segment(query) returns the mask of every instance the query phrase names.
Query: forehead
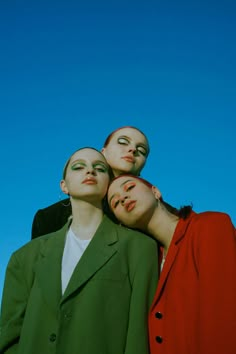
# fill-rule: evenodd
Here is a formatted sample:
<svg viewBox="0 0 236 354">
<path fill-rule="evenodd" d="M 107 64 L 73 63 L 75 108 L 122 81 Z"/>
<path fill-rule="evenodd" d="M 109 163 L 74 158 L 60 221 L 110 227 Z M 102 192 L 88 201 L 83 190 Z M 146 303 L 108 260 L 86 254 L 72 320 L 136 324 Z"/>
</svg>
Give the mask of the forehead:
<svg viewBox="0 0 236 354">
<path fill-rule="evenodd" d="M 79 159 L 87 160 L 92 161 L 98 160 L 104 162 L 106 165 L 107 163 L 103 155 L 97 151 L 92 149 L 86 148 L 81 150 L 80 150 L 74 153 L 71 158 L 70 161 L 72 162 Z"/>
<path fill-rule="evenodd" d="M 122 128 L 120 129 L 116 132 L 114 134 L 112 137 L 112 138 L 116 138 L 120 136 L 126 136 L 133 140 L 143 143 L 148 144 L 147 140 L 143 134 L 137 130 L 133 128 L 125 127 L 127 128 Z"/>
</svg>

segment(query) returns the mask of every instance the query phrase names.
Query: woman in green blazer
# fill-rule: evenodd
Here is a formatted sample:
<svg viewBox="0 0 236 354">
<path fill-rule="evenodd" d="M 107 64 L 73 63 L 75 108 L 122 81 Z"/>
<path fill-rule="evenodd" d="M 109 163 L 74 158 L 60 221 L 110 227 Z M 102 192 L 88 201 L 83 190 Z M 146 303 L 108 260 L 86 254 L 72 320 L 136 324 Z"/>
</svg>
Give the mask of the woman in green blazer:
<svg viewBox="0 0 236 354">
<path fill-rule="evenodd" d="M 92 148 L 82 148 L 74 153 L 66 164 L 61 185 L 63 192 L 69 195 L 72 208 L 72 217 L 62 229 L 31 241 L 12 254 L 7 268 L 2 301 L 0 322 L 1 326 L 0 341 L 0 354 L 149 354 L 148 329 L 148 313 L 155 291 L 158 277 L 157 248 L 155 241 L 134 230 L 130 230 L 111 221 L 103 212 L 102 204 L 109 182 L 109 167 L 102 153 Z"/>
</svg>

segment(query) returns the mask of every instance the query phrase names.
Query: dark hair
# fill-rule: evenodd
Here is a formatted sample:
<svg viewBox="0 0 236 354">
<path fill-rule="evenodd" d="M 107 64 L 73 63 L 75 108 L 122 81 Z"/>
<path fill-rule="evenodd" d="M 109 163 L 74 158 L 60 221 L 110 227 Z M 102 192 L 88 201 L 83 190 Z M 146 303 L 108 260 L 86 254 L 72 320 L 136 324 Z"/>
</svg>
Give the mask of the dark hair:
<svg viewBox="0 0 236 354">
<path fill-rule="evenodd" d="M 73 155 L 77 152 L 84 149 L 90 149 L 95 151 L 99 153 L 105 161 L 107 164 L 109 177 L 112 179 L 114 176 L 111 169 L 110 165 L 106 162 L 106 158 L 104 156 L 101 152 L 102 151 L 100 151 L 95 148 L 89 146 L 87 147 L 83 147 L 78 149 L 72 153 L 70 157 L 67 161 L 63 169 L 63 176 L 62 174 L 63 179 L 65 179 L 68 166 L 70 162 Z"/>
<path fill-rule="evenodd" d="M 178 209 L 176 208 L 164 201 L 162 197 L 160 199 L 161 202 L 166 208 L 169 212 L 179 217 L 180 218 L 185 219 L 189 216 L 191 212 L 193 207 L 192 205 L 182 206 Z"/>
<path fill-rule="evenodd" d="M 118 224 L 120 224 L 120 222 L 116 217 L 115 215 L 110 208 L 108 203 L 107 196 L 108 195 L 106 195 L 103 200 L 102 203 L 103 212 L 115 223 Z"/>
<path fill-rule="evenodd" d="M 140 132 L 145 138 L 147 142 L 148 151 L 147 152 L 147 157 L 150 151 L 150 149 L 148 139 L 146 135 L 139 129 L 133 126 L 124 126 L 122 127 L 121 127 L 115 130 L 109 134 L 105 141 L 103 145 L 104 148 L 109 144 L 111 139 L 116 132 L 122 129 L 129 128 L 134 129 Z"/>
<path fill-rule="evenodd" d="M 189 216 L 191 212 L 193 207 L 192 205 L 182 206 L 178 209 L 175 207 L 164 201 L 165 200 L 161 197 L 160 196 L 160 201 L 165 207 L 168 211 L 174 215 L 175 215 L 180 218 L 185 219 Z M 110 183 L 110 184 L 115 180 L 121 177 L 125 177 L 124 176 L 135 178 L 139 180 L 144 184 L 151 189 L 153 186 L 153 184 L 152 184 L 143 178 L 141 177 L 130 174 L 123 174 L 112 179 Z"/>
</svg>

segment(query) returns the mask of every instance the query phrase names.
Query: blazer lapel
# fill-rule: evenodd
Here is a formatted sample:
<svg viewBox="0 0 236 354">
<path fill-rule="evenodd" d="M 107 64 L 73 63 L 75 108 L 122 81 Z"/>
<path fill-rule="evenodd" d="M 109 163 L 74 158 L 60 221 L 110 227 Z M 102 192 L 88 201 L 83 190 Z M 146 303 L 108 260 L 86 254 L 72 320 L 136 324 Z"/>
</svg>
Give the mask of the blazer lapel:
<svg viewBox="0 0 236 354">
<path fill-rule="evenodd" d="M 50 236 L 45 244 L 44 248 L 42 251 L 42 258 L 36 267 L 35 271 L 43 297 L 48 304 L 51 309 L 57 311 L 62 296 L 61 283 L 61 265 L 66 233 L 68 228 L 68 222 L 63 228 Z"/>
<path fill-rule="evenodd" d="M 160 295 L 162 294 L 162 290 L 167 280 L 169 272 L 170 272 L 173 265 L 176 257 L 178 253 L 179 247 L 179 246 L 174 243 L 173 243 L 169 249 L 163 268 L 160 274 L 160 278 L 158 284 L 154 300 L 152 306 L 152 310 L 154 306 L 159 299 Z"/>
<path fill-rule="evenodd" d="M 190 215 L 187 219 L 180 219 L 178 223 L 171 242 L 166 258 L 166 260 L 164 264 L 162 272 L 160 273 L 160 277 L 157 288 L 153 303 L 151 309 L 152 311 L 154 307 L 163 292 L 163 288 L 165 285 L 166 281 L 168 281 L 168 276 L 174 263 L 177 256 L 180 248 L 181 246 L 181 241 L 184 237 L 187 229 L 190 224 L 191 221 L 195 214 L 196 213 L 192 211 Z"/>
<path fill-rule="evenodd" d="M 105 215 L 103 220 L 90 243 L 82 256 L 75 269 L 63 296 L 61 300 L 61 304 L 75 291 L 85 284 L 92 277 L 117 251 L 117 245 L 118 237 L 116 231 L 113 226 L 113 224 Z"/>
</svg>

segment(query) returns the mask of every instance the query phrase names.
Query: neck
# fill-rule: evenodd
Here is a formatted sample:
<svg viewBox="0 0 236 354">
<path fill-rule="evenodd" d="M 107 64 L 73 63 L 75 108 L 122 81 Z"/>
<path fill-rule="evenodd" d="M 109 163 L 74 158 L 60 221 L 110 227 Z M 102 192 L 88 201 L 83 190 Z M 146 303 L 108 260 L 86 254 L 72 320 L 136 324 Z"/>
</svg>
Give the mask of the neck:
<svg viewBox="0 0 236 354">
<path fill-rule="evenodd" d="M 82 239 L 88 239 L 93 237 L 95 233 L 103 218 L 104 214 L 102 207 L 102 205 L 98 205 L 79 200 L 73 201 L 72 199 L 71 203 L 72 207 L 72 220 L 71 227 L 75 235 Z"/>
<path fill-rule="evenodd" d="M 165 207 L 161 205 L 159 205 L 155 210 L 144 231 L 146 232 L 157 240 L 163 246 L 165 255 L 167 252 L 173 237 L 179 218 L 176 216 L 167 211 Z"/>
<path fill-rule="evenodd" d="M 115 169 L 112 169 L 112 174 L 113 172 L 114 177 L 118 177 L 119 176 L 123 174 L 121 173 L 125 173 Z"/>
</svg>

